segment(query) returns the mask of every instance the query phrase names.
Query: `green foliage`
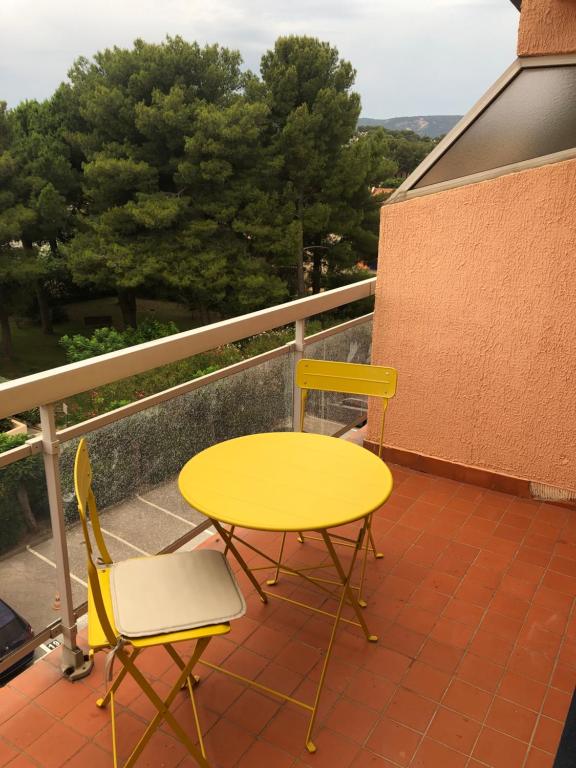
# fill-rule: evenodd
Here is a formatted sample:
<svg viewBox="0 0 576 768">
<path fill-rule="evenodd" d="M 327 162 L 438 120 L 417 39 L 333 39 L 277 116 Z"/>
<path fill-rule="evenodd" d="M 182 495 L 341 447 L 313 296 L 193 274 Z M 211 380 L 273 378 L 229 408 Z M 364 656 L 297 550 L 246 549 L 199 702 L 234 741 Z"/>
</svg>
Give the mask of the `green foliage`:
<svg viewBox="0 0 576 768">
<path fill-rule="evenodd" d="M 1 434 L 8 431 L 13 427 L 12 423 L 10 419 L 2 418 L 4 419 L 0 419 L 0 439 L 1 439 L 3 435 Z"/>
<path fill-rule="evenodd" d="M 147 319 L 137 328 L 129 328 L 123 331 L 119 331 L 112 327 L 103 327 L 95 330 L 93 334 L 89 337 L 79 334 L 71 336 L 65 335 L 60 338 L 59 342 L 66 352 L 67 359 L 71 363 L 76 362 L 131 346 L 178 333 L 178 329 L 174 322 L 162 323 L 156 320 Z"/>
<path fill-rule="evenodd" d="M 25 519 L 19 502 L 18 493 L 23 491 L 27 496 L 32 507 L 40 517 L 48 515 L 48 509 L 41 457 L 35 456 L 22 459 L 0 469 L 0 553 L 5 551 L 18 544 L 27 529 Z M 0 433 L 0 453 L 7 451 L 20 446 L 26 442 L 26 435 L 10 436 Z"/>
</svg>

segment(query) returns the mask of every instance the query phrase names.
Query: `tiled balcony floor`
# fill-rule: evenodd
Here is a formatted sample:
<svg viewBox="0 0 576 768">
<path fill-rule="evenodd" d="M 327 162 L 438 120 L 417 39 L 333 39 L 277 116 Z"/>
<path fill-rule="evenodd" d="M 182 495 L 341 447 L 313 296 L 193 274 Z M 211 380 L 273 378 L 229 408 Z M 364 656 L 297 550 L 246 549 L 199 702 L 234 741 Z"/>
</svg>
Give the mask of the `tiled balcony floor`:
<svg viewBox="0 0 576 768">
<path fill-rule="evenodd" d="M 304 748 L 307 713 L 289 703 L 281 703 L 215 672 L 200 668 L 202 681 L 197 693 L 212 768 L 369 768 L 482 768 L 546 768 L 551 766 L 576 680 L 576 513 L 556 506 L 527 501 L 394 467 L 395 492 L 375 520 L 376 539 L 385 559 L 370 562 L 369 603 L 366 614 L 371 630 L 379 634 L 378 644 L 368 644 L 353 626 L 340 629 L 316 732 L 317 754 L 309 755 Z M 59 677 L 55 652 L 0 690 L 0 765 L 97 768 L 112 765 L 109 716 L 95 707 L 96 692 L 103 688 L 103 657 L 89 679 L 72 685 Z M 248 616 L 235 623 L 229 637 L 214 640 L 207 656 L 241 673 L 309 701 L 329 632 L 328 620 L 275 600 L 264 607 L 240 578 L 249 604 Z M 118 695 L 121 753 L 131 748 L 152 711 L 137 688 L 128 682 Z M 194 765 L 164 725 L 141 757 L 139 765 L 174 767 Z M 163 693 L 172 674 L 168 656 L 157 650 L 145 652 L 141 663 Z M 319 545 L 308 542 L 303 547 L 291 535 L 288 554 L 292 564 L 318 559 Z M 285 576 L 281 589 L 300 599 L 317 600 L 318 593 Z M 176 705 L 177 716 L 192 729 L 189 701 L 183 693 Z M 279 540 L 250 534 L 273 549 Z"/>
</svg>

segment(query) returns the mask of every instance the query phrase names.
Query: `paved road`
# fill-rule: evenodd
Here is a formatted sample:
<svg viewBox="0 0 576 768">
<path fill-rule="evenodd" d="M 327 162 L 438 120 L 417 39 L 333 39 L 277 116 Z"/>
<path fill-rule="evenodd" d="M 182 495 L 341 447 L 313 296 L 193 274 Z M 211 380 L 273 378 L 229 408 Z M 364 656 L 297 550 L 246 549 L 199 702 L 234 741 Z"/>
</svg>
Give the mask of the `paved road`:
<svg viewBox="0 0 576 768">
<path fill-rule="evenodd" d="M 181 497 L 174 479 L 143 494 L 101 512 L 101 524 L 112 559 L 119 560 L 143 554 L 154 554 L 189 532 L 206 518 L 187 505 Z M 0 561 L 0 596 L 29 621 L 35 631 L 40 631 L 60 616 L 54 605 L 57 589 L 53 539 L 50 539 Z M 74 605 L 78 605 L 86 601 L 86 581 L 85 552 L 81 527 L 77 524 L 69 529 L 67 537 Z M 204 532 L 187 544 L 185 548 L 192 548 L 212 534 Z"/>
</svg>

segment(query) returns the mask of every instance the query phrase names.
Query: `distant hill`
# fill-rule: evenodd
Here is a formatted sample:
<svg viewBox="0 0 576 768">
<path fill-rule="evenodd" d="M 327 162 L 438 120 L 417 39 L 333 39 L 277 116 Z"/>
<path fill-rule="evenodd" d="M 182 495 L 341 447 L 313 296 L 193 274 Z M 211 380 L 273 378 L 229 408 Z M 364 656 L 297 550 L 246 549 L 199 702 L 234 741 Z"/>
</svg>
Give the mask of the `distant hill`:
<svg viewBox="0 0 576 768">
<path fill-rule="evenodd" d="M 358 126 L 380 126 L 392 130 L 411 130 L 420 135 L 434 138 L 446 133 L 461 119 L 461 115 L 431 115 L 427 116 L 398 117 L 386 119 L 360 118 L 358 122 Z"/>
</svg>

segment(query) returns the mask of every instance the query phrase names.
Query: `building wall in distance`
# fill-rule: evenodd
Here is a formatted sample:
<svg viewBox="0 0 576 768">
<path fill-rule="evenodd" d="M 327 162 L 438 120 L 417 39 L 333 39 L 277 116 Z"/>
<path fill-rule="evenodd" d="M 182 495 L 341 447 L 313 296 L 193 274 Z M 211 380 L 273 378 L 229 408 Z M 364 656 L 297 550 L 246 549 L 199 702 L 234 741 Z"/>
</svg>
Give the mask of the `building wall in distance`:
<svg viewBox="0 0 576 768">
<path fill-rule="evenodd" d="M 567 54 L 576 52 L 576 2 L 572 0 L 523 0 L 521 9 L 518 40 L 518 56 L 525 56 L 557 54 Z"/>
<path fill-rule="evenodd" d="M 382 207 L 377 293 L 373 342 L 373 362 L 398 368 L 398 392 L 388 409 L 385 442 L 389 446 L 576 491 L 576 160 L 572 160 Z M 377 405 L 369 413 L 368 440 L 378 441 Z"/>
</svg>

